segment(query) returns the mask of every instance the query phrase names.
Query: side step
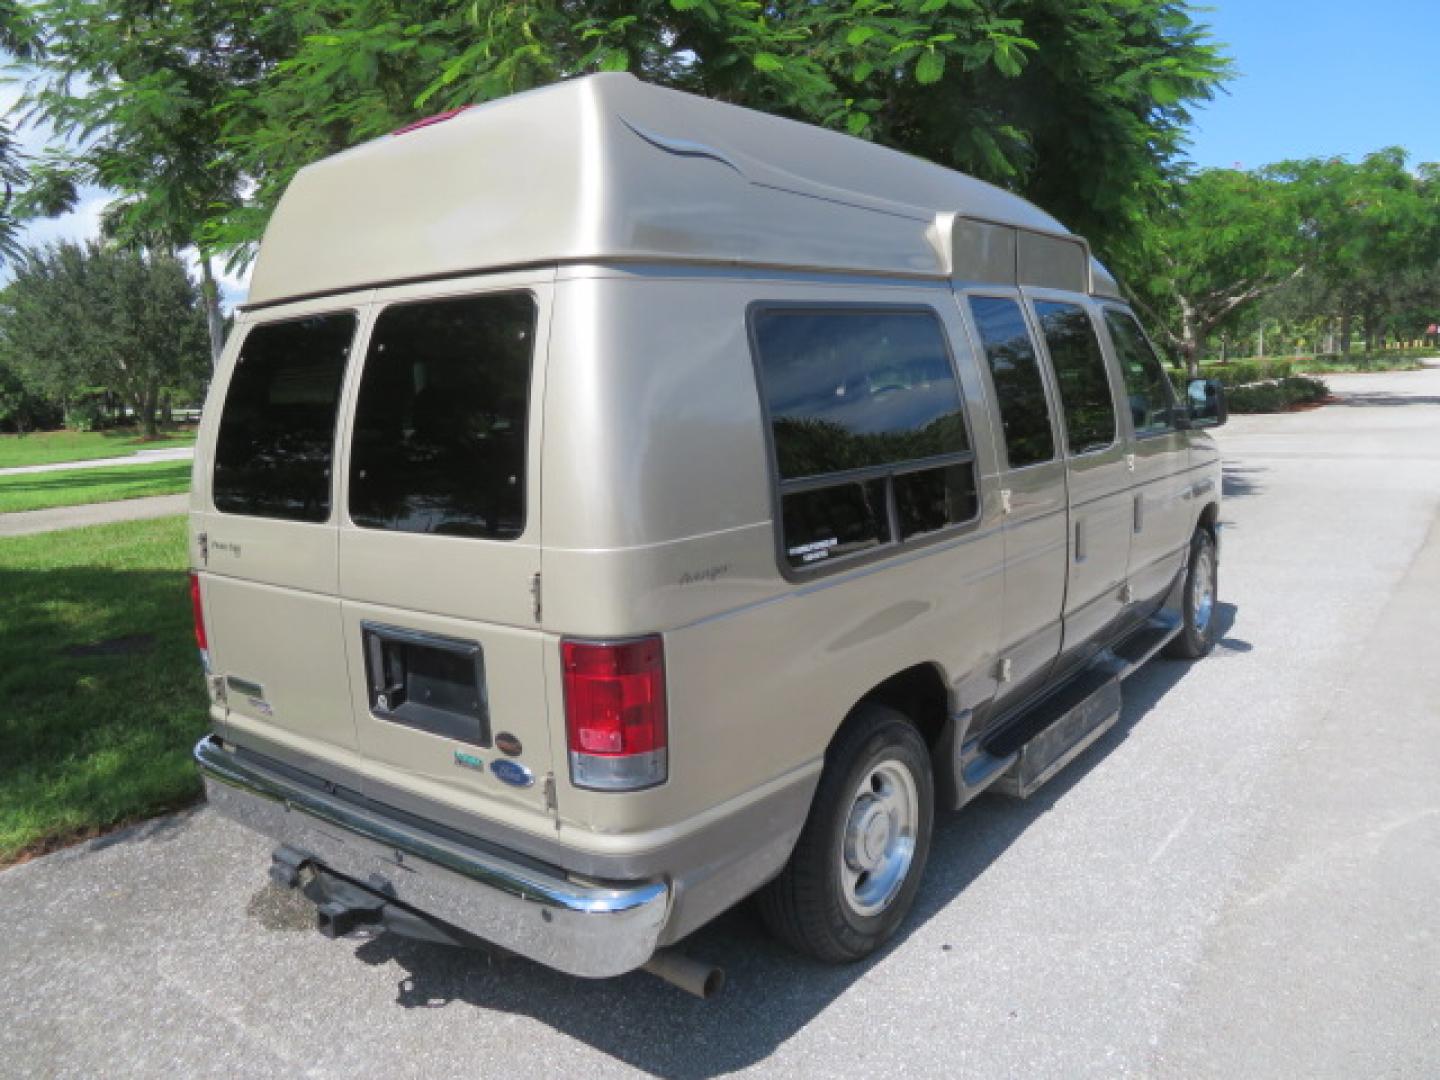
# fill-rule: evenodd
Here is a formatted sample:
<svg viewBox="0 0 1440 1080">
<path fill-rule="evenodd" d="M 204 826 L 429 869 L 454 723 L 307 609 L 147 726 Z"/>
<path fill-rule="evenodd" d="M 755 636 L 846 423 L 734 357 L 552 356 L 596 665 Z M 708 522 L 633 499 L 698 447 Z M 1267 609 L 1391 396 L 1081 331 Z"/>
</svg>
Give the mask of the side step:
<svg viewBox="0 0 1440 1080">
<path fill-rule="evenodd" d="M 999 733 L 994 742 L 985 747 L 988 753 L 997 757 L 1016 754 L 1014 764 L 994 782 L 990 790 L 1022 798 L 1028 797 L 1113 726 L 1120 716 L 1122 702 L 1119 679 L 1113 674 L 1096 671 L 1079 678 L 1039 705 L 1014 727 Z"/>
</svg>

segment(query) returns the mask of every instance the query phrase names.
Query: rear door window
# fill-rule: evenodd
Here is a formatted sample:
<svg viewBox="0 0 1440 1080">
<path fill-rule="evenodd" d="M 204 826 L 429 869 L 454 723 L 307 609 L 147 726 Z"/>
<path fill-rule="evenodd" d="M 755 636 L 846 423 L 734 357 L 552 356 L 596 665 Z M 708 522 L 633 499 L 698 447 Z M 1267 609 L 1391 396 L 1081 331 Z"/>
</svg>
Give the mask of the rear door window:
<svg viewBox="0 0 1440 1080">
<path fill-rule="evenodd" d="M 354 523 L 364 528 L 508 540 L 522 534 L 526 518 L 526 449 L 536 305 L 531 294 L 518 292 L 394 305 L 385 309 L 375 321 L 357 400 L 349 482 L 349 514 Z"/>
<path fill-rule="evenodd" d="M 785 562 L 796 569 L 919 537 L 973 520 L 978 512 L 973 457 L 960 391 L 940 322 L 933 311 L 906 309 L 780 309 L 761 310 L 753 319 L 758 365 L 772 433 L 779 487 Z"/>
<path fill-rule="evenodd" d="M 330 518 L 333 453 L 340 391 L 357 324 L 354 312 L 338 312 L 252 326 L 244 339 L 227 390 L 216 441 L 211 494 L 216 508 L 223 513 L 318 523 Z"/>
<path fill-rule="evenodd" d="M 1135 435 L 1142 436 L 1175 430 L 1175 404 L 1169 379 L 1135 318 L 1127 312 L 1106 308 L 1105 319 L 1124 379 Z"/>
<path fill-rule="evenodd" d="M 1053 366 L 1065 416 L 1070 455 L 1076 456 L 1110 447 L 1117 439 L 1116 416 L 1109 377 L 1095 328 L 1085 308 L 1077 304 L 1054 301 L 1035 301 L 1035 309 Z"/>
<path fill-rule="evenodd" d="M 972 296 L 969 300 L 996 393 L 1009 467 L 1020 468 L 1052 460 L 1055 456 L 1054 435 L 1037 355 L 1021 309 L 1016 301 L 1001 297 Z"/>
</svg>

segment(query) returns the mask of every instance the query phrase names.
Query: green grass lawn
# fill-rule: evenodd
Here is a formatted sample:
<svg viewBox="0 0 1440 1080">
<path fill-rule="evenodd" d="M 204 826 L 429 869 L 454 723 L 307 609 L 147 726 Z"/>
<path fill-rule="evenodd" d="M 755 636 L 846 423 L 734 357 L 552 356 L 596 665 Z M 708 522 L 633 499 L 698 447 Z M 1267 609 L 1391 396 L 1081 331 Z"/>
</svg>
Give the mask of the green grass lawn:
<svg viewBox="0 0 1440 1080">
<path fill-rule="evenodd" d="M 185 518 L 174 517 L 0 540 L 0 779 L 0 865 L 103 828 L 185 804 L 199 795 L 200 786 L 188 752 L 207 726 L 206 697 L 192 630 L 185 565 Z"/>
<path fill-rule="evenodd" d="M 24 435 L 0 434 L 0 468 L 126 456 L 141 450 L 193 445 L 195 438 L 194 428 L 176 428 L 162 433 L 158 440 L 144 441 L 135 429 L 121 429 L 99 432 L 77 432 L 71 431 L 37 432 Z"/>
<path fill-rule="evenodd" d="M 129 465 L 0 476 L 0 513 L 22 511 L 179 493 L 189 490 L 191 469 L 190 461 Z"/>
</svg>

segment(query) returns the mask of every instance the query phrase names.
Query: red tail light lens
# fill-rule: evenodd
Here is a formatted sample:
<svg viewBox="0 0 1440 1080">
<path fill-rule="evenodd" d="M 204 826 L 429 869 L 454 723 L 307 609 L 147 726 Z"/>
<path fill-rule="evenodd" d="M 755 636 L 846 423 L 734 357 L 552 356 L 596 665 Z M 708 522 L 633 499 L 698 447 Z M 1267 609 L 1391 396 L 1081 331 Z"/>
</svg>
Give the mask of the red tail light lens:
<svg viewBox="0 0 1440 1080">
<path fill-rule="evenodd" d="M 567 730 L 572 782 L 578 787 L 602 790 L 634 790 L 663 783 L 668 776 L 666 695 L 662 638 L 655 637 L 612 643 L 564 640 L 561 644 Z"/>
<path fill-rule="evenodd" d="M 210 670 L 210 664 L 208 650 L 208 640 L 205 626 L 201 586 L 197 573 L 191 572 L 189 576 L 189 583 L 196 642 L 199 649 L 203 665 L 207 675 Z"/>
</svg>

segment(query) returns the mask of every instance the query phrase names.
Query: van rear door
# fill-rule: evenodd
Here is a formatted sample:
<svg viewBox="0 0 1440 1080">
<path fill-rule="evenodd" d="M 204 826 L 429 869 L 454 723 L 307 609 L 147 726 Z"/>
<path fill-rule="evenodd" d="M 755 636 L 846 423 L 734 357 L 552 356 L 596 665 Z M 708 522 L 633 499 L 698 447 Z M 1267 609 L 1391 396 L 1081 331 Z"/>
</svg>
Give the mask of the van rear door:
<svg viewBox="0 0 1440 1080">
<path fill-rule="evenodd" d="M 352 350 L 364 322 L 365 304 L 327 301 L 290 306 L 282 314 L 243 319 L 233 335 L 229 362 L 223 365 L 202 425 L 192 502 L 193 563 L 199 570 L 207 627 L 211 673 L 221 678 L 227 710 L 221 725 L 226 736 L 261 749 L 282 747 L 291 760 L 334 760 L 355 756 L 357 742 L 350 702 L 337 591 L 337 515 L 333 471 L 337 426 Z"/>
<path fill-rule="evenodd" d="M 414 795 L 522 827 L 549 813 L 545 783 L 552 762 L 538 602 L 540 562 L 540 423 L 552 274 L 532 272 L 391 289 L 377 294 L 341 470 L 342 510 L 338 548 L 341 609 L 358 746 L 366 758 L 370 797 L 386 802 Z"/>
</svg>

